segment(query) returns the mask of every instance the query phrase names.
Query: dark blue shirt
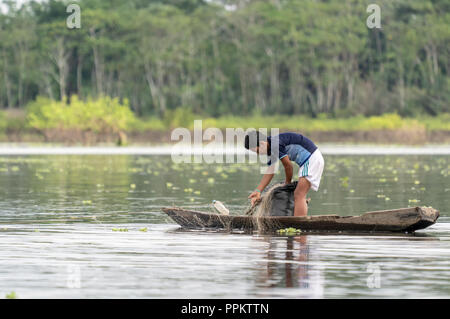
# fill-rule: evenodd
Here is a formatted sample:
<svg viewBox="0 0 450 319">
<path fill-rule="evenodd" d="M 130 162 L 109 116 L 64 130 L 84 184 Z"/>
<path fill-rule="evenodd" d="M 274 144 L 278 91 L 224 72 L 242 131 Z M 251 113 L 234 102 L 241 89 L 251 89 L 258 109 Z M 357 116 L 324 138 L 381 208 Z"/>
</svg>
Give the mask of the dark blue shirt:
<svg viewBox="0 0 450 319">
<path fill-rule="evenodd" d="M 269 144 L 268 149 L 268 154 L 269 158 L 268 165 L 270 165 L 278 159 L 282 159 L 283 157 L 288 156 L 290 160 L 296 162 L 300 167 L 307 161 L 317 148 L 317 147 L 311 140 L 304 136 L 300 134 L 288 132 L 273 136 L 269 136 L 267 140 Z M 278 143 L 278 154 L 277 154 L 276 146 Z"/>
</svg>

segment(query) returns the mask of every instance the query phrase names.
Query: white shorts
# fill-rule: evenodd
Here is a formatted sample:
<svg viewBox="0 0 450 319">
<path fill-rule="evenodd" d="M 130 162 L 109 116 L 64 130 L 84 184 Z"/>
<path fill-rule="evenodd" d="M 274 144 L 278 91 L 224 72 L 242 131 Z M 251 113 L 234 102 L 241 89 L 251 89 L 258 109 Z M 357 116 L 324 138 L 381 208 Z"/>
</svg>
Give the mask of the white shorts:
<svg viewBox="0 0 450 319">
<path fill-rule="evenodd" d="M 299 177 L 305 177 L 309 181 L 311 185 L 311 190 L 318 191 L 324 167 L 324 160 L 322 155 L 319 149 L 316 149 L 307 161 L 300 167 L 299 172 Z"/>
</svg>

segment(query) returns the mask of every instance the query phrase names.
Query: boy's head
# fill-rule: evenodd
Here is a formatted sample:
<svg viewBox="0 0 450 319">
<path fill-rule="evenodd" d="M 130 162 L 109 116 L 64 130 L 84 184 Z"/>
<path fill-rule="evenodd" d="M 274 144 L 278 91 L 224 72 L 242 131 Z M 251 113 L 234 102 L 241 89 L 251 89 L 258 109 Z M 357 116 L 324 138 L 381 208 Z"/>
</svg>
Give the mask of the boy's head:
<svg viewBox="0 0 450 319">
<path fill-rule="evenodd" d="M 267 137 L 263 134 L 258 131 L 253 130 L 247 133 L 245 137 L 245 148 L 250 150 L 259 154 L 267 154 L 268 146 Z"/>
</svg>

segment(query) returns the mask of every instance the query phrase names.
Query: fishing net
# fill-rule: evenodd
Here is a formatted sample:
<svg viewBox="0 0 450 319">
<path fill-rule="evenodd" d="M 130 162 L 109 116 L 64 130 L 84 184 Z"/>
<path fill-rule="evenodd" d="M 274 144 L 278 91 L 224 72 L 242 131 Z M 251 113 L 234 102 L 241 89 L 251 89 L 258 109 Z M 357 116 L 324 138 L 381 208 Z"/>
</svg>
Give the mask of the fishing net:
<svg viewBox="0 0 450 319">
<path fill-rule="evenodd" d="M 298 182 L 296 181 L 290 184 L 278 183 L 269 186 L 261 195 L 261 199 L 253 206 L 248 208 L 245 213 L 246 215 L 250 215 L 254 217 L 273 216 L 293 216 L 294 202 L 294 192 Z"/>
<path fill-rule="evenodd" d="M 265 217 L 272 216 L 293 216 L 294 208 L 294 192 L 297 185 L 297 181 L 290 184 L 278 183 L 269 186 L 261 195 L 261 200 L 252 207 L 249 207 L 245 213 L 253 217 L 254 227 L 255 228 L 261 231 L 268 229 L 277 229 L 277 222 L 273 219 Z"/>
<path fill-rule="evenodd" d="M 248 208 L 244 215 L 223 215 L 219 213 L 208 213 L 193 211 L 187 211 L 181 208 L 174 207 L 162 209 L 175 221 L 184 227 L 191 228 L 196 228 L 200 227 L 209 228 L 222 228 L 230 230 L 236 228 L 251 230 L 256 230 L 262 233 L 282 228 L 282 225 L 274 217 L 293 216 L 294 206 L 294 192 L 298 183 L 296 182 L 289 184 L 277 183 L 270 186 L 262 193 L 260 201 L 253 206 Z M 214 208 L 211 207 L 212 212 L 214 212 Z"/>
</svg>

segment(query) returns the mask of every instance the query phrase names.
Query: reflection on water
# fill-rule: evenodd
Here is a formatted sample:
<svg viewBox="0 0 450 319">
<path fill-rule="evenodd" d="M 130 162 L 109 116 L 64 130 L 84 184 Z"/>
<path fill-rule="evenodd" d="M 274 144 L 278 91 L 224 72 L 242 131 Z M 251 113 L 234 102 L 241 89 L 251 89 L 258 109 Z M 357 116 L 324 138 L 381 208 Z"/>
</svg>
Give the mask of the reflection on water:
<svg viewBox="0 0 450 319">
<path fill-rule="evenodd" d="M 450 223 L 443 223 L 432 226 L 427 237 L 391 235 L 304 235 L 293 237 L 285 237 L 193 231 L 178 231 L 177 225 L 149 224 L 146 231 L 142 231 L 142 224 L 120 224 L 127 232 L 113 231 L 117 224 L 72 223 L 62 224 L 8 225 L 0 230 L 0 249 L 2 261 L 0 265 L 0 294 L 14 291 L 22 298 L 200 298 L 299 298 L 430 297 L 448 297 L 450 292 L 448 281 L 450 266 Z M 379 268 L 380 288 L 369 288 L 370 264 Z"/>
<path fill-rule="evenodd" d="M 309 298 L 323 298 L 324 288 L 324 284 L 322 275 L 323 271 L 319 262 L 320 258 L 316 249 L 308 243 L 308 235 L 284 238 L 271 237 L 267 239 L 269 248 L 267 254 L 267 267 L 264 268 L 258 278 L 260 287 L 270 288 L 258 294 L 262 297 L 268 297 L 265 294 L 271 295 L 273 290 L 284 290 L 279 288 L 295 288 L 296 297 Z"/>
<path fill-rule="evenodd" d="M 432 205 L 442 212 L 438 223 L 413 235 L 399 234 L 311 234 L 289 237 L 253 234 L 182 230 L 160 211 L 162 206 L 177 205 L 209 211 L 211 199 L 221 199 L 236 214 L 245 209 L 247 196 L 259 180 L 258 167 L 250 165 L 175 165 L 165 156 L 0 156 L 0 298 L 14 290 L 19 297 L 102 298 L 110 297 L 125 298 L 205 298 L 257 298 L 274 297 L 279 298 L 450 297 L 450 215 L 448 209 L 450 202 L 449 167 L 448 156 L 326 156 L 327 167 L 320 192 L 312 194 L 311 214 L 333 213 L 347 215 L 373 210 L 419 205 Z M 379 278 L 379 288 L 371 288 L 370 281 Z"/>
</svg>

